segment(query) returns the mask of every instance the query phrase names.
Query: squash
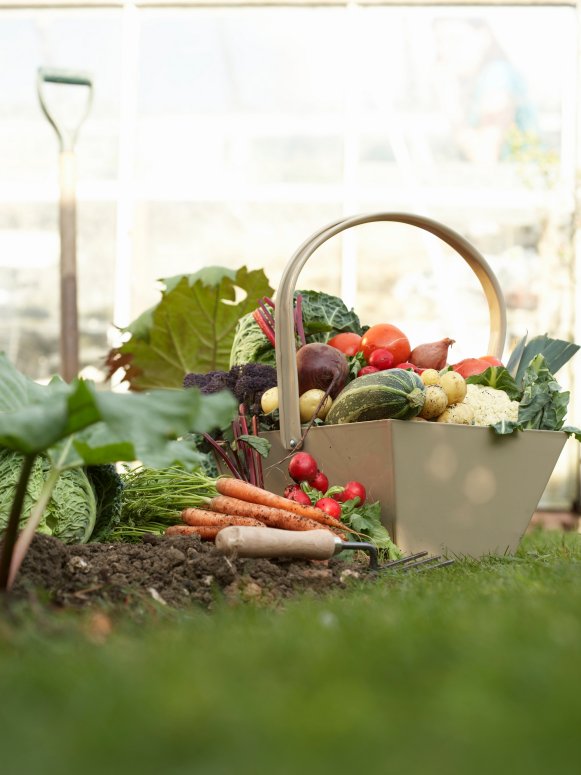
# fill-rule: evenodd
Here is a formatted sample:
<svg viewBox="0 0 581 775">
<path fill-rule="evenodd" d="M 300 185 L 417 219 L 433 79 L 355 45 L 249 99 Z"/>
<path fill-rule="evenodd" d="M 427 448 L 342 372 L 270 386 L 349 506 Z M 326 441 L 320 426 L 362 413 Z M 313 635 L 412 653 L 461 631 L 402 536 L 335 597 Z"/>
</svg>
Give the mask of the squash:
<svg viewBox="0 0 581 775">
<path fill-rule="evenodd" d="M 326 418 L 326 424 L 339 424 L 380 419 L 399 419 L 408 420 L 420 414 L 425 401 L 425 389 L 421 379 L 416 373 L 403 369 L 395 368 L 361 376 L 350 382 L 336 398 Z"/>
</svg>

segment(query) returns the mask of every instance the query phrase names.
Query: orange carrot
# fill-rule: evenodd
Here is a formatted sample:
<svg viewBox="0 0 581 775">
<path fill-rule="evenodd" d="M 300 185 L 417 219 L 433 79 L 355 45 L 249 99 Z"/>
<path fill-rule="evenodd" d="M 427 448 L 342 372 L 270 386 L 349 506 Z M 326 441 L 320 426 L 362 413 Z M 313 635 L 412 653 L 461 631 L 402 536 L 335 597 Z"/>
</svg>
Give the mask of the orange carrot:
<svg viewBox="0 0 581 775">
<path fill-rule="evenodd" d="M 186 508 L 181 513 L 182 520 L 190 526 L 217 526 L 222 527 L 236 525 L 263 527 L 265 526 L 264 522 L 249 517 L 233 515 L 224 513 L 218 513 L 197 508 Z"/>
<path fill-rule="evenodd" d="M 211 499 L 208 504 L 209 508 L 215 511 L 226 514 L 236 514 L 257 519 L 271 527 L 290 530 L 304 530 L 321 529 L 321 523 L 287 511 L 241 500 L 232 497 L 219 495 Z M 334 532 L 340 533 L 344 526 L 334 519 Z"/>
<path fill-rule="evenodd" d="M 312 506 L 306 506 L 240 480 L 227 477 L 216 479 L 216 489 L 222 496 L 229 496 L 244 501 L 286 511 L 331 527 L 338 528 L 338 520 L 328 515 L 322 510 Z M 340 525 L 341 529 L 351 532 L 346 526 Z"/>
<path fill-rule="evenodd" d="M 174 536 L 178 535 L 185 536 L 198 536 L 204 540 L 214 540 L 217 534 L 224 526 L 201 526 L 179 525 L 173 525 L 166 528 L 165 534 L 169 536 Z"/>
</svg>

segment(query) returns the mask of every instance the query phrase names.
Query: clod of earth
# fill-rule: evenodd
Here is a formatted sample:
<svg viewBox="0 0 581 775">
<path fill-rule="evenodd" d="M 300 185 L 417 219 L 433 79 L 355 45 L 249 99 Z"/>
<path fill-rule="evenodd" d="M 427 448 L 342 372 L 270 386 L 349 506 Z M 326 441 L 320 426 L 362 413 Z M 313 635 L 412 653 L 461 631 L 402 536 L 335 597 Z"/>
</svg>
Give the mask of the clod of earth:
<svg viewBox="0 0 581 775">
<path fill-rule="evenodd" d="M 77 607 L 106 604 L 137 605 L 145 599 L 178 608 L 194 604 L 210 609 L 220 598 L 230 603 L 255 601 L 271 604 L 304 592 L 319 594 L 345 588 L 351 580 L 366 577 L 363 563 L 347 563 L 339 557 L 323 562 L 283 559 L 228 559 L 219 554 L 212 543 L 204 543 L 195 537 L 148 536 L 140 543 L 98 543 L 79 545 L 67 545 L 50 536 L 36 534 L 14 588 L 14 597 L 20 599 L 41 598 L 56 606 Z"/>
</svg>

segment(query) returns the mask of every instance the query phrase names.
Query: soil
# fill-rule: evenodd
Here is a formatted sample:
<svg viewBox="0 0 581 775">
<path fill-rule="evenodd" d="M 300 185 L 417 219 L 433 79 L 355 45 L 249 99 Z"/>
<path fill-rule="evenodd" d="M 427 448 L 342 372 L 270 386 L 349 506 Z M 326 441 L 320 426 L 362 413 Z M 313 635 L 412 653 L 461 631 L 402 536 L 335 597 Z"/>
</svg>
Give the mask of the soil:
<svg viewBox="0 0 581 775">
<path fill-rule="evenodd" d="M 232 602 L 249 601 L 274 603 L 306 591 L 319 594 L 345 588 L 352 580 L 367 578 L 366 565 L 337 558 L 326 561 L 230 559 L 219 554 L 212 543 L 205 543 L 194 537 L 168 537 L 148 536 L 139 544 L 126 543 L 67 545 L 52 537 L 36 534 L 13 588 L 14 598 L 42 600 L 61 607 L 78 607 L 107 604 L 130 605 L 144 599 L 173 607 L 183 607 L 194 604 L 210 609 L 220 600 Z"/>
</svg>

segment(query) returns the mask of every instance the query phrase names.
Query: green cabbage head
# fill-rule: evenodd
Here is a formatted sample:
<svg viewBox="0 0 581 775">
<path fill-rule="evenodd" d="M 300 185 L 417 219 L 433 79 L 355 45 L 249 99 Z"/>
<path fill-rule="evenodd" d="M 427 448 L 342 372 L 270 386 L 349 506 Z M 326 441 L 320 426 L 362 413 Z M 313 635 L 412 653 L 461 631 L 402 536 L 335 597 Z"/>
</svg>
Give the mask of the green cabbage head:
<svg viewBox="0 0 581 775">
<path fill-rule="evenodd" d="M 96 517 L 96 504 L 94 492 L 82 467 L 63 471 L 56 482 L 51 498 L 46 507 L 38 532 L 54 536 L 66 543 L 84 543 L 88 541 L 94 528 Z M 19 453 L 6 449 L 0 449 L 0 531 L 6 528 L 12 502 L 19 477 L 23 458 Z M 48 457 L 38 456 L 35 461 L 29 481 L 23 509 L 23 525 L 26 520 L 38 498 L 51 467 Z"/>
</svg>

